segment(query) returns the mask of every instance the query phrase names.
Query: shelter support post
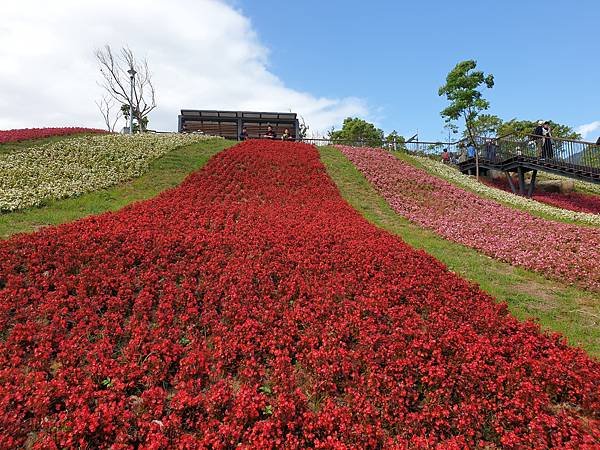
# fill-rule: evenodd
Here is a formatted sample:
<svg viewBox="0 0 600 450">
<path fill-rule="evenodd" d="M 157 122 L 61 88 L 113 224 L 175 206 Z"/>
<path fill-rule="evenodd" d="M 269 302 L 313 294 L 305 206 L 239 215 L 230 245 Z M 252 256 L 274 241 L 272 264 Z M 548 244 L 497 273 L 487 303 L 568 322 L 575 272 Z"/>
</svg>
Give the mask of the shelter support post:
<svg viewBox="0 0 600 450">
<path fill-rule="evenodd" d="M 537 173 L 537 171 L 535 168 L 532 172 L 532 175 L 528 191 L 528 197 L 531 198 L 535 189 L 535 185 Z"/>
<path fill-rule="evenodd" d="M 513 181 L 511 176 L 509 172 L 507 171 L 505 171 L 509 185 L 513 193 L 513 194 L 517 194 L 516 188 Z"/>
<path fill-rule="evenodd" d="M 525 195 L 525 172 L 523 168 L 524 167 L 518 167 L 519 190 L 519 195 Z"/>
</svg>

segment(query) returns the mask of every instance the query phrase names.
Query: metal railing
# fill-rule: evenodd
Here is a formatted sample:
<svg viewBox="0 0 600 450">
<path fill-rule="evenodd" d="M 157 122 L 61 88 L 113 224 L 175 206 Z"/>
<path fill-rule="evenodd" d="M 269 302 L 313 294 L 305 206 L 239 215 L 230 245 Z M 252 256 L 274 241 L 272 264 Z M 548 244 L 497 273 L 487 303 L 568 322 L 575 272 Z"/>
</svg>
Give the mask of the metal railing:
<svg viewBox="0 0 600 450">
<path fill-rule="evenodd" d="M 570 167 L 577 166 L 586 167 L 593 171 L 600 168 L 600 146 L 594 143 L 569 139 L 531 135 L 527 135 L 520 138 L 514 135 L 508 135 L 496 138 L 476 138 L 476 145 L 479 157 L 494 163 L 500 163 L 514 157 L 522 156 L 546 164 L 550 164 L 560 167 Z"/>
<path fill-rule="evenodd" d="M 477 155 L 480 159 L 499 164 L 512 158 L 523 156 L 545 164 L 552 164 L 558 167 L 569 167 L 578 166 L 589 168 L 591 172 L 600 172 L 600 145 L 590 142 L 562 138 L 531 135 L 520 137 L 512 133 L 497 137 L 485 137 L 477 136 L 473 140 Z M 459 163 L 469 159 L 467 146 L 471 139 L 464 139 L 454 142 L 413 141 L 407 142 L 376 142 L 365 140 L 354 141 L 324 138 L 304 138 L 303 142 L 318 146 L 337 145 L 346 145 L 358 147 L 381 147 L 390 150 L 404 151 L 415 154 L 439 157 L 445 149 L 450 153 L 450 162 Z"/>
</svg>

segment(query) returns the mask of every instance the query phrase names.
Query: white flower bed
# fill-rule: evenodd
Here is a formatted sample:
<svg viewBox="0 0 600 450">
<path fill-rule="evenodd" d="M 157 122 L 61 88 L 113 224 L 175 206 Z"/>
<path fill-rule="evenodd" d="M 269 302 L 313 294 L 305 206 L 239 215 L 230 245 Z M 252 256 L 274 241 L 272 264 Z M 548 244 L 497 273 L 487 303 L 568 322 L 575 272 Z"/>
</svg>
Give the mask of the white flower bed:
<svg viewBox="0 0 600 450">
<path fill-rule="evenodd" d="M 42 204 L 45 200 L 69 197 L 108 187 L 142 175 L 148 168 L 151 162 L 178 147 L 210 138 L 210 136 L 176 134 L 167 134 L 105 135 L 86 136 L 30 148 L 0 156 L 0 211 L 12 211 Z"/>
<path fill-rule="evenodd" d="M 451 167 L 440 162 L 425 157 L 410 155 L 416 160 L 424 166 L 430 173 L 443 178 L 455 184 L 491 199 L 536 213 L 544 214 L 557 219 L 569 220 L 592 225 L 600 226 L 600 215 L 566 210 L 552 206 L 498 189 L 481 183 Z"/>
</svg>

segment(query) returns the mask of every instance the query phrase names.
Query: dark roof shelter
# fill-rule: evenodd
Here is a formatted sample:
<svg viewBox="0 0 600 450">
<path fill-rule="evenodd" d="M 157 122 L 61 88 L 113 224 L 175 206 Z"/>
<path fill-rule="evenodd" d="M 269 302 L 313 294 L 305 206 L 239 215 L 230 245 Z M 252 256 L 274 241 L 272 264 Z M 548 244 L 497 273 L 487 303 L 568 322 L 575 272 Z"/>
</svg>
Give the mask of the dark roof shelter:
<svg viewBox="0 0 600 450">
<path fill-rule="evenodd" d="M 272 126 L 277 136 L 281 137 L 286 128 L 293 139 L 298 139 L 299 122 L 295 113 L 262 112 L 236 111 L 196 110 L 182 109 L 178 119 L 178 132 L 202 132 L 206 134 L 219 136 L 229 139 L 238 139 L 243 127 L 247 128 L 249 138 L 262 138 L 266 132 L 268 126 Z"/>
</svg>

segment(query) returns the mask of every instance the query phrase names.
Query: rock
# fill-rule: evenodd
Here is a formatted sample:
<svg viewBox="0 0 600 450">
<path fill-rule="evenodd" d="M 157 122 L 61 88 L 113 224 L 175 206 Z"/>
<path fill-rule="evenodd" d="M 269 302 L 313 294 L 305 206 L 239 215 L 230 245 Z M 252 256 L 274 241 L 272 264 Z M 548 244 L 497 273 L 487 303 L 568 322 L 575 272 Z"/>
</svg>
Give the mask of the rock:
<svg viewBox="0 0 600 450">
<path fill-rule="evenodd" d="M 561 180 L 560 192 L 564 194 L 573 192 L 575 188 L 574 181 L 575 180 L 563 180 L 562 182 Z"/>
<path fill-rule="evenodd" d="M 488 173 L 488 178 L 492 180 L 504 181 L 506 180 L 506 176 L 504 172 L 495 170 L 489 170 Z"/>
<path fill-rule="evenodd" d="M 536 192 L 557 193 L 561 192 L 561 180 L 537 180 L 536 183 Z"/>
</svg>

